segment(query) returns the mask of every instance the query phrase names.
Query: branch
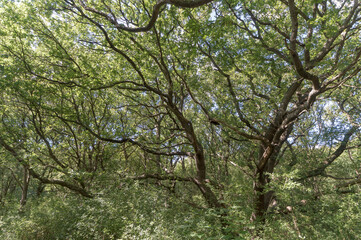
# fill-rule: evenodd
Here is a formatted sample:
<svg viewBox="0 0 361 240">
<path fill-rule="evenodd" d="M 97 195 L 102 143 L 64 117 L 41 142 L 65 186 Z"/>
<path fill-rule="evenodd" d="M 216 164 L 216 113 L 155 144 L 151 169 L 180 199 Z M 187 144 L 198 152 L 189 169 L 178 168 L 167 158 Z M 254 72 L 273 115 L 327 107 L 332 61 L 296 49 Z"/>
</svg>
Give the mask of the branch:
<svg viewBox="0 0 361 240">
<path fill-rule="evenodd" d="M 166 180 L 171 180 L 182 181 L 193 182 L 193 179 L 191 178 L 186 178 L 175 176 L 170 176 L 172 175 L 166 176 L 168 175 L 150 174 L 144 174 L 137 176 L 132 176 L 125 179 L 140 180 L 149 179 Z"/>
<path fill-rule="evenodd" d="M 200 52 L 204 54 L 212 63 L 218 72 L 224 76 L 227 80 L 227 84 L 231 95 L 232 96 L 232 100 L 237 112 L 239 118 L 242 122 L 246 124 L 246 126 L 258 135 L 262 135 L 261 134 L 258 129 L 249 122 L 241 111 L 239 105 L 238 99 L 235 92 L 234 91 L 232 84 L 230 75 L 223 71 L 219 65 L 216 62 L 214 58 L 211 54 L 212 53 L 204 51 L 200 45 L 199 48 Z M 205 42 L 208 47 L 210 52 L 210 46 L 207 42 L 206 42 Z M 209 113 L 205 112 L 208 117 L 210 118 Z M 211 118 L 215 123 L 220 123 L 218 122 Z M 251 77 L 245 73 L 250 79 Z M 243 73 L 245 72 L 241 71 L 239 71 Z M 202 109 L 204 108 L 201 105 Z"/>
<path fill-rule="evenodd" d="M 20 164 L 28 168 L 31 176 L 37 179 L 44 184 L 52 184 L 59 185 L 65 187 L 86 197 L 90 198 L 94 197 L 89 193 L 85 189 L 78 186 L 61 180 L 44 178 L 38 174 L 32 169 L 30 168 L 29 164 L 20 157 L 16 150 L 9 145 L 4 141 L 2 137 L 0 137 L 0 145 L 4 147 Z"/>
<path fill-rule="evenodd" d="M 358 177 L 357 179 L 344 183 L 337 185 L 337 187 L 338 189 L 343 188 L 349 187 L 354 185 L 359 184 L 361 183 L 361 177 Z"/>
<path fill-rule="evenodd" d="M 31 169 L 29 169 L 29 172 L 31 176 L 39 180 L 41 183 L 46 184 L 50 184 L 59 185 L 67 188 L 82 195 L 82 196 L 90 198 L 93 198 L 92 194 L 91 194 L 83 188 L 80 187 L 69 183 L 61 180 L 44 178 L 35 172 Z"/>
<path fill-rule="evenodd" d="M 292 26 L 292 30 L 290 38 L 290 49 L 289 47 L 290 54 L 292 58 L 294 66 L 297 72 L 300 76 L 304 78 L 312 81 L 314 90 L 318 90 L 320 88 L 320 84 L 319 77 L 310 73 L 305 70 L 297 52 L 297 47 L 298 25 L 298 14 L 294 0 L 289 0 L 288 2 Z"/>
<path fill-rule="evenodd" d="M 56 113 L 55 114 L 56 117 L 63 121 L 70 122 L 77 124 L 82 127 L 86 130 L 92 135 L 98 139 L 107 142 L 121 144 L 125 143 L 129 143 L 137 146 L 146 152 L 156 155 L 169 156 L 186 156 L 193 157 L 194 155 L 193 153 L 189 152 L 181 152 L 183 151 L 177 152 L 161 152 L 157 151 L 145 146 L 142 144 L 130 138 L 116 139 L 101 136 L 99 133 L 94 132 L 91 128 L 87 126 L 79 120 L 78 121 L 66 119 L 60 116 Z"/>
<path fill-rule="evenodd" d="M 326 40 L 323 47 L 319 53 L 315 58 L 310 61 L 309 68 L 313 68 L 318 63 L 336 46 L 333 44 L 338 37 L 348 28 L 353 24 L 356 22 L 357 18 L 352 19 L 355 15 L 356 17 L 360 10 L 359 8 L 360 4 L 359 2 L 355 0 L 352 8 L 348 15 L 334 36 L 331 37 Z"/>
<path fill-rule="evenodd" d="M 116 29 L 120 31 L 135 32 L 145 32 L 150 30 L 155 24 L 159 16 L 161 9 L 162 6 L 168 4 L 183 8 L 195 8 L 209 3 L 213 1 L 214 0 L 158 0 L 158 2 L 153 6 L 153 10 L 152 15 L 149 22 L 148 23 L 145 27 L 133 28 L 124 26 L 123 24 L 119 24 L 117 20 L 113 16 L 106 13 L 98 10 L 87 5 L 81 0 L 78 1 L 82 8 L 83 8 L 87 11 L 94 13 L 101 16 L 116 27 Z"/>
<path fill-rule="evenodd" d="M 106 41 L 109 45 L 109 47 L 126 59 L 127 61 L 137 73 L 141 79 L 144 87 L 157 94 L 162 97 L 167 97 L 165 94 L 158 90 L 148 85 L 144 76 L 141 70 L 137 65 L 130 57 L 130 56 L 120 49 L 115 46 L 108 33 L 102 25 L 98 22 L 97 22 L 85 14 L 81 9 L 77 8 L 81 15 L 82 16 L 87 19 L 92 23 L 102 32 L 104 37 Z"/>
<path fill-rule="evenodd" d="M 346 148 L 349 141 L 351 137 L 358 129 L 358 127 L 354 126 L 352 128 L 348 130 L 348 131 L 345 135 L 340 145 L 326 160 L 324 164 L 315 169 L 310 171 L 303 177 L 297 180 L 300 181 L 305 180 L 305 179 L 317 176 L 324 174 L 324 170 L 334 162 L 347 148 Z"/>
</svg>

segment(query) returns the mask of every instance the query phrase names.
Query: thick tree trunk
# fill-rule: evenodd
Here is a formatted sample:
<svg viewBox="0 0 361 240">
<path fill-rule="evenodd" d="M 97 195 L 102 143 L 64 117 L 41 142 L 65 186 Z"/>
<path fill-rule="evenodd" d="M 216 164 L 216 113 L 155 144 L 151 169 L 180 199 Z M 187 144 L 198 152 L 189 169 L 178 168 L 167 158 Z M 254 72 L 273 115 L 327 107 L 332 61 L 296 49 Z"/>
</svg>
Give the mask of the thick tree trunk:
<svg viewBox="0 0 361 240">
<path fill-rule="evenodd" d="M 265 216 L 274 196 L 274 192 L 265 190 L 267 186 L 271 180 L 269 175 L 273 173 L 275 168 L 277 164 L 277 158 L 282 147 L 292 130 L 292 124 L 289 127 L 276 137 L 273 136 L 269 138 L 271 143 L 267 145 L 260 145 L 259 158 L 258 165 L 255 174 L 254 184 L 253 186 L 255 198 L 255 210 L 252 216 L 253 220 L 259 221 L 263 223 L 265 220 Z"/>
<path fill-rule="evenodd" d="M 270 178 L 269 180 L 268 173 L 270 172 L 264 171 L 259 173 L 255 181 L 254 182 L 255 204 L 255 210 L 253 216 L 253 220 L 255 220 L 259 221 L 263 223 L 265 220 L 265 216 L 270 205 L 271 204 L 274 192 L 272 191 L 268 191 L 265 189 L 268 183 L 270 183 Z"/>
</svg>

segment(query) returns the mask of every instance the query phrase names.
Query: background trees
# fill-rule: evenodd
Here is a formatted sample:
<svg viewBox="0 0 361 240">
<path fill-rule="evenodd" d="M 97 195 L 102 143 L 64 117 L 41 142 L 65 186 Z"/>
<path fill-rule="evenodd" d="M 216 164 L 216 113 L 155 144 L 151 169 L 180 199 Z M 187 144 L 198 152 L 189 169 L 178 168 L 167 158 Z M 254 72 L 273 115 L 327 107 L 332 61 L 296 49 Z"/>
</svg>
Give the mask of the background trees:
<svg viewBox="0 0 361 240">
<path fill-rule="evenodd" d="M 332 237 L 349 234 L 350 238 L 357 236 L 357 206 L 353 206 L 359 199 L 359 113 L 360 29 L 359 20 L 360 5 L 358 1 L 251 1 L 179 1 L 36 1 L 17 3 L 8 2 L 2 6 L 1 54 L 1 131 L 0 140 L 4 180 L 2 200 L 15 181 L 21 191 L 21 206 L 30 193 L 34 200 L 42 198 L 49 209 L 65 207 L 49 196 L 42 196 L 44 191 L 65 197 L 71 192 L 90 198 L 82 208 L 66 208 L 77 213 L 77 223 L 91 229 L 87 214 L 102 215 L 91 207 L 94 203 L 101 212 L 102 206 L 109 206 L 107 217 L 117 219 L 114 223 L 99 220 L 100 229 L 94 230 L 93 238 L 129 238 L 125 225 L 139 221 L 136 217 L 146 213 L 147 218 L 138 225 L 149 230 L 143 238 L 168 235 L 172 238 L 249 238 L 253 236 L 271 238 L 283 233 L 287 239 L 307 236 Z M 167 224 L 167 213 L 186 209 L 197 224 L 171 226 Z M 118 220 L 113 213 L 124 215 L 130 207 L 138 216 Z M 165 219 L 152 227 L 152 213 Z M 337 225 L 336 219 L 352 218 L 347 226 Z M 311 228 L 326 213 L 328 217 L 316 227 Z M 145 196 L 136 205 L 131 204 L 138 196 Z M 83 232 L 72 229 L 78 239 Z M 266 226 L 279 226 L 277 233 Z M 155 204 L 158 214 L 148 209 Z M 36 217 L 26 216 L 41 226 Z M 113 205 L 120 199 L 123 203 L 121 207 Z M 69 202 L 81 202 L 75 196 Z M 115 233 L 121 224 L 123 233 Z M 187 220 L 184 215 L 178 214 L 179 219 Z M 211 225 L 212 231 L 204 231 Z"/>
</svg>

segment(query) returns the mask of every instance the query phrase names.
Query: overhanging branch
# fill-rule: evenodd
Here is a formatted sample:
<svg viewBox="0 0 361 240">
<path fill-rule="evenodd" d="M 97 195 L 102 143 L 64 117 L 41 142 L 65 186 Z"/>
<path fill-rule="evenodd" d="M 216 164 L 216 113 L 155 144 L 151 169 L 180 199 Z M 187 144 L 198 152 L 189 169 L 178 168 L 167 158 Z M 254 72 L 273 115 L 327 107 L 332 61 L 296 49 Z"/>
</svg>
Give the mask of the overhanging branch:
<svg viewBox="0 0 361 240">
<path fill-rule="evenodd" d="M 109 14 L 98 10 L 86 4 L 85 1 L 79 0 L 78 1 L 81 7 L 87 11 L 91 12 L 100 16 L 104 18 L 114 26 L 120 31 L 135 32 L 145 32 L 150 30 L 155 24 L 158 18 L 161 11 L 161 7 L 168 4 L 171 5 L 182 8 L 195 8 L 209 3 L 214 0 L 158 0 L 156 4 L 153 7 L 152 14 L 150 20 L 146 26 L 137 28 L 127 27 L 125 25 L 118 23 L 117 19 L 115 18 L 113 14 Z"/>
<path fill-rule="evenodd" d="M 0 138 L 0 146 L 4 147 L 20 164 L 28 168 L 29 172 L 32 177 L 37 179 L 44 184 L 50 184 L 59 185 L 67 188 L 86 197 L 91 198 L 93 197 L 90 193 L 83 188 L 71 183 L 63 181 L 64 180 L 50 179 L 41 176 L 32 169 L 30 167 L 28 163 L 22 159 L 22 158 L 15 149 L 5 142 L 3 138 L 1 136 Z"/>
<path fill-rule="evenodd" d="M 332 164 L 347 148 L 347 145 L 351 137 L 358 129 L 358 127 L 357 126 L 353 126 L 352 128 L 348 130 L 348 131 L 345 135 L 340 145 L 326 160 L 324 164 L 315 169 L 310 171 L 303 177 L 297 180 L 300 181 L 305 180 L 305 179 L 321 175 L 325 172 L 323 171 Z"/>
</svg>

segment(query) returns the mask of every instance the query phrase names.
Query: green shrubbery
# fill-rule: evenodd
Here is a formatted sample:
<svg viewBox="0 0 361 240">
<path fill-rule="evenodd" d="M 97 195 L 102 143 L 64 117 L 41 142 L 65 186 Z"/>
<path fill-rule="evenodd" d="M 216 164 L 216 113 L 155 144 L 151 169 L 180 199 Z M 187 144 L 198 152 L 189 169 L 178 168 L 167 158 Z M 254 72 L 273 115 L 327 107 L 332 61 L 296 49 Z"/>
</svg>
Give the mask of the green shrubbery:
<svg viewBox="0 0 361 240">
<path fill-rule="evenodd" d="M 146 191 L 142 190 L 136 184 L 128 187 L 97 196 L 93 199 L 86 199 L 72 194 L 56 193 L 45 193 L 41 198 L 31 198 L 22 213 L 18 211 L 18 202 L 8 204 L 0 219 L 0 238 L 9 240 L 70 239 L 78 240 L 87 239 L 152 239 L 156 240 L 161 239 L 250 239 L 254 228 L 245 219 L 245 208 L 235 206 L 229 209 L 227 218 L 228 226 L 223 232 L 219 213 L 211 210 L 192 208 L 162 191 L 152 187 Z M 277 210 L 269 214 L 258 239 L 358 239 L 361 234 L 361 208 L 358 204 L 361 200 L 361 194 L 352 194 L 345 196 L 331 194 L 323 196 L 321 200 L 308 201 L 306 205 L 300 205 L 293 208 L 292 212 L 285 213 Z"/>
<path fill-rule="evenodd" d="M 198 210 L 190 208 L 182 203 L 175 200 L 169 204 L 173 207 L 164 207 L 165 201 L 169 201 L 163 193 L 154 189 L 154 191 L 142 191 L 135 186 L 129 188 L 104 194 L 93 199 L 85 199 L 77 196 L 65 194 L 45 194 L 41 198 L 29 200 L 23 212 L 19 214 L 15 202 L 1 218 L 1 226 L 0 239 L 21 239 L 26 240 L 49 239 L 171 239 L 219 239 L 220 227 L 217 218 L 206 210 Z"/>
</svg>

